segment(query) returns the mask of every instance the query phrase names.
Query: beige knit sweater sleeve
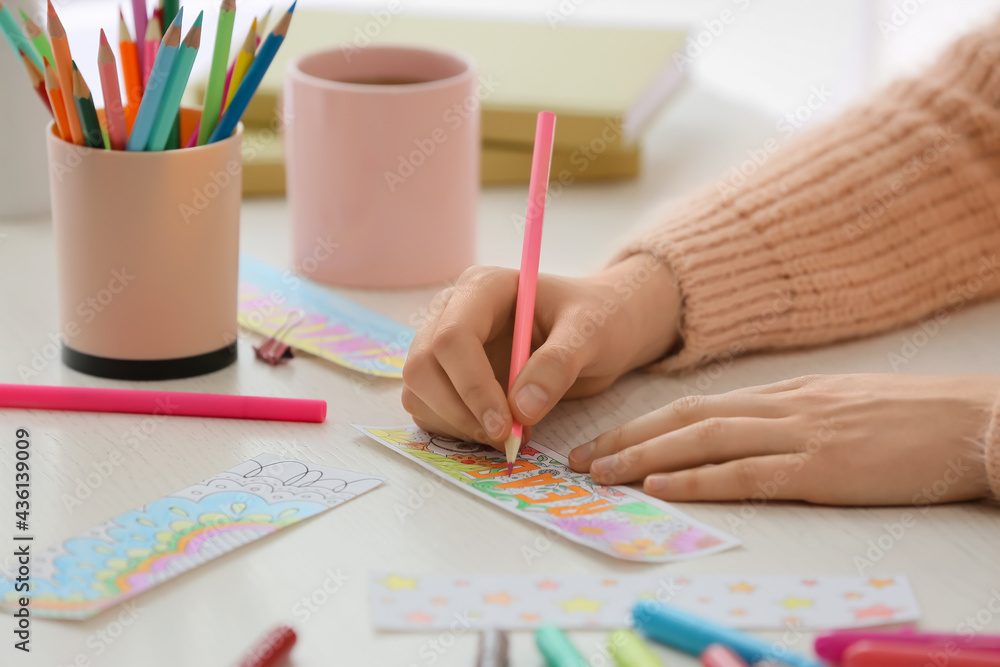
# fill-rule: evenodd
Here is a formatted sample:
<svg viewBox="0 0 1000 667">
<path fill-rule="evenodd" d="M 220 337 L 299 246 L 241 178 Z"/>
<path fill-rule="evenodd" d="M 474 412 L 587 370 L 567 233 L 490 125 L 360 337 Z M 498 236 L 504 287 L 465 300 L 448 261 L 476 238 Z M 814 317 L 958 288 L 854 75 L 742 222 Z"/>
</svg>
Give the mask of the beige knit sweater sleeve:
<svg viewBox="0 0 1000 667">
<path fill-rule="evenodd" d="M 714 184 L 658 212 L 655 226 L 624 250 L 621 257 L 640 252 L 653 253 L 673 269 L 682 299 L 680 343 L 656 368 L 677 371 L 749 351 L 813 345 L 874 333 L 959 309 L 968 303 L 1000 293 L 1000 22 L 958 41 L 933 67 L 920 76 L 891 85 L 869 102 L 777 149 L 738 189 Z M 1000 495 L 1000 454 L 993 450 L 994 485 Z M 1000 426 L 990 431 L 1000 440 Z"/>
</svg>

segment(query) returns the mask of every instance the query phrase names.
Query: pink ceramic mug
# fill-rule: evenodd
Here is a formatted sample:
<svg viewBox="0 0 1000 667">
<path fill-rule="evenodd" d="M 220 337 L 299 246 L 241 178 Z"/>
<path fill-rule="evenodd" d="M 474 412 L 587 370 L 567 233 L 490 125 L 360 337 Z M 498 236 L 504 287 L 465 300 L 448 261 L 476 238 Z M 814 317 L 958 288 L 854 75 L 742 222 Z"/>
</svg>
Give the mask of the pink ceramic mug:
<svg viewBox="0 0 1000 667">
<path fill-rule="evenodd" d="M 364 49 L 333 49 L 303 56 L 288 64 L 284 95 L 284 124 L 287 170 L 287 193 L 293 225 L 295 270 L 307 277 L 336 285 L 358 287 L 408 287 L 438 283 L 453 279 L 474 262 L 476 213 L 479 182 L 480 112 L 475 64 L 463 56 L 416 48 L 370 46 Z"/>
</svg>

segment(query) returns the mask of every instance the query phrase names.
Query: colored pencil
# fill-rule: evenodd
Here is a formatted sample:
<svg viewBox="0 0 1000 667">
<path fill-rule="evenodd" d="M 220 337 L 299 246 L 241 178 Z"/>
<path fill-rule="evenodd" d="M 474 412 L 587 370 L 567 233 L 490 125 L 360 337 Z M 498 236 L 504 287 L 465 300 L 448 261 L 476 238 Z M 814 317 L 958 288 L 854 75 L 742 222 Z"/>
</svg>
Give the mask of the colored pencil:
<svg viewBox="0 0 1000 667">
<path fill-rule="evenodd" d="M 127 134 L 130 134 L 144 89 L 139 63 L 137 45 L 132 39 L 123 15 L 120 9 L 119 38 L 119 45 L 122 63 L 122 70 L 126 96 L 125 117 Z"/>
<path fill-rule="evenodd" d="M 104 108 L 110 146 L 112 150 L 125 150 L 127 139 L 127 133 L 125 117 L 121 96 L 115 57 L 103 29 L 100 33 L 100 43 L 98 55 L 98 64 L 104 100 Z"/>
<path fill-rule="evenodd" d="M 556 118 L 552 112 L 543 111 L 538 114 L 529 189 L 529 196 L 518 285 L 508 391 L 512 390 L 517 377 L 530 356 L 531 343 L 544 214 L 554 141 Z M 511 434 L 505 442 L 505 451 L 508 464 L 508 475 L 512 471 L 523 437 L 523 426 L 514 418 Z"/>
<path fill-rule="evenodd" d="M 142 45 L 142 54 L 140 60 L 142 64 L 142 80 L 144 89 L 148 86 L 148 82 L 163 35 L 162 31 L 155 21 L 149 21 L 147 24 L 147 30 Z"/>
<path fill-rule="evenodd" d="M 250 66 L 231 101 L 229 108 L 225 111 L 209 140 L 212 143 L 229 137 L 234 131 L 247 107 L 286 36 L 296 4 L 294 3 L 281 19 L 262 45 L 259 52 Z"/>
<path fill-rule="evenodd" d="M 179 8 L 179 4 L 178 0 L 163 0 L 163 7 L 162 26 L 171 25 Z"/>
<path fill-rule="evenodd" d="M 18 25 L 14 17 L 0 0 L 0 30 L 5 36 L 15 54 L 20 57 L 19 53 L 24 52 L 38 69 L 42 70 L 44 65 L 28 38 Z"/>
<path fill-rule="evenodd" d="M 198 17 L 179 48 L 176 59 L 169 78 L 157 120 L 146 149 L 152 151 L 161 151 L 166 148 L 173 128 L 177 122 L 180 105 L 200 44 L 202 29 L 203 11 Z"/>
<path fill-rule="evenodd" d="M 134 33 L 136 42 L 140 44 L 147 32 L 148 15 L 145 0 L 132 0 Z M 139 61 L 140 69 L 144 68 L 144 63 L 142 49 L 140 49 L 139 56 Z"/>
<path fill-rule="evenodd" d="M 100 125 L 90 90 L 76 66 L 75 61 L 73 65 L 73 76 L 74 86 L 73 95 L 87 147 L 103 148 L 104 144 Z"/>
<path fill-rule="evenodd" d="M 203 110 L 198 137 L 198 145 L 203 145 L 208 142 L 219 121 L 219 117 L 222 107 L 226 70 L 229 58 L 229 51 L 232 35 L 235 16 L 235 0 L 222 0 L 210 73 L 203 103 Z"/>
<path fill-rule="evenodd" d="M 26 35 L 43 61 L 41 67 L 44 68 L 44 60 L 47 59 L 51 63 L 53 60 L 53 56 L 48 38 L 43 31 L 30 17 L 23 9 L 19 9 Z"/>
<path fill-rule="evenodd" d="M 180 9 L 174 22 L 167 31 L 157 55 L 149 81 L 137 112 L 134 124 L 126 146 L 128 151 L 142 151 L 146 149 L 163 97 L 166 87 L 177 53 L 180 40 L 180 27 L 183 16 L 183 8 Z"/>
<path fill-rule="evenodd" d="M 46 91 L 44 76 L 43 72 L 38 69 L 27 55 L 22 51 L 20 55 L 25 67 L 28 72 L 31 84 L 47 109 L 49 113 L 54 115 L 53 110 Z"/>
<path fill-rule="evenodd" d="M 242 657 L 236 667 L 275 667 L 286 662 L 285 660 L 295 645 L 297 638 L 295 631 L 290 626 L 279 626 L 269 632 Z"/>
<path fill-rule="evenodd" d="M 155 20 L 162 35 L 164 25 L 163 18 L 163 0 L 159 0 L 157 6 L 154 10 L 151 20 Z"/>
<path fill-rule="evenodd" d="M 235 93 L 247 70 L 255 57 L 257 36 L 256 31 L 257 22 L 255 18 L 238 54 L 234 60 L 227 77 L 225 99 L 222 109 L 227 109 Z"/>
<path fill-rule="evenodd" d="M 184 416 L 320 423 L 325 421 L 328 405 L 322 400 L 261 397 L 251 396 L 122 389 L 9 384 L 0 384 L 0 408 L 35 410 L 51 410 Z"/>
<path fill-rule="evenodd" d="M 46 86 L 46 90 L 55 119 L 57 128 L 60 138 L 66 141 L 70 141 L 70 133 L 67 116 L 64 104 L 64 98 L 60 89 L 60 82 L 51 64 L 47 60 L 44 60 L 45 70 L 44 74 Z"/>
<path fill-rule="evenodd" d="M 84 145 L 84 138 L 73 94 L 73 73 L 72 58 L 68 41 L 64 28 L 50 0 L 48 0 L 48 20 L 47 25 L 52 49 L 55 60 L 54 65 L 58 76 L 70 133 L 62 138 L 78 145 Z"/>
<path fill-rule="evenodd" d="M 273 6 L 267 9 L 267 10 L 257 23 L 257 43 L 258 49 L 266 31 L 267 25 L 270 19 L 271 14 L 273 10 Z"/>
</svg>

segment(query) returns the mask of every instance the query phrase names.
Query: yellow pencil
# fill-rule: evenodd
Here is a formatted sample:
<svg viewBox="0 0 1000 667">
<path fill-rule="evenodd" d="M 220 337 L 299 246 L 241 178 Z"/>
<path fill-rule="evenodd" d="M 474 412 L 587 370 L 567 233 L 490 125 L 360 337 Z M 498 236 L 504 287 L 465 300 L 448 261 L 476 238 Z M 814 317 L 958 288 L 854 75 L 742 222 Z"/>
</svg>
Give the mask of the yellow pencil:
<svg viewBox="0 0 1000 667">
<path fill-rule="evenodd" d="M 255 18 L 240 51 L 237 55 L 234 65 L 231 79 L 228 84 L 228 90 L 223 107 L 223 111 L 227 108 L 235 93 L 247 70 L 254 60 L 256 50 L 257 34 L 257 21 Z"/>
</svg>

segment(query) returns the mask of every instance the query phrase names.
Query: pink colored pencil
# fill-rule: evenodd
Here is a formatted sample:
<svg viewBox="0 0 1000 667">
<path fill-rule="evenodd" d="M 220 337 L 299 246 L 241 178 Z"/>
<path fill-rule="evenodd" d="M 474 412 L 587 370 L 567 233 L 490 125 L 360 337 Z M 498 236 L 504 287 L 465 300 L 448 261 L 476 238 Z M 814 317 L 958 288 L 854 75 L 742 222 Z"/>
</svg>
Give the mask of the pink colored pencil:
<svg viewBox="0 0 1000 667">
<path fill-rule="evenodd" d="M 323 400 L 277 398 L 231 395 L 118 389 L 0 384 L 0 408 L 145 414 L 320 423 L 325 421 L 327 406 Z"/>
<path fill-rule="evenodd" d="M 111 150 L 125 150 L 127 135 L 123 103 L 121 97 L 120 88 L 115 58 L 103 28 L 100 33 L 100 44 L 98 56 L 98 65 L 104 99 L 105 118 Z"/>
<path fill-rule="evenodd" d="M 140 63 L 142 68 L 143 86 L 146 87 L 154 65 L 163 34 L 156 21 L 149 21 L 147 24 L 147 30 L 142 45 Z"/>
<path fill-rule="evenodd" d="M 705 667 L 747 667 L 747 663 L 725 646 L 718 644 L 713 644 L 706 648 L 700 657 L 701 664 Z"/>
<path fill-rule="evenodd" d="M 538 114 L 529 189 L 529 195 L 518 285 L 508 391 L 513 388 L 516 378 L 528 360 L 530 351 L 545 205 L 553 151 L 556 117 L 553 112 L 543 111 Z M 523 436 L 523 427 L 515 418 L 510 436 L 505 443 L 505 450 L 509 475 L 512 471 Z"/>
<path fill-rule="evenodd" d="M 132 0 L 132 5 L 134 17 L 134 33 L 137 44 L 141 45 L 143 39 L 147 32 L 148 16 L 145 0 Z M 140 69 L 144 71 L 145 65 L 143 49 L 139 47 L 139 61 Z"/>
<path fill-rule="evenodd" d="M 200 118 L 196 123 L 196 124 L 192 133 L 184 147 L 187 148 L 192 148 L 197 146 L 197 140 L 200 129 Z"/>
</svg>

